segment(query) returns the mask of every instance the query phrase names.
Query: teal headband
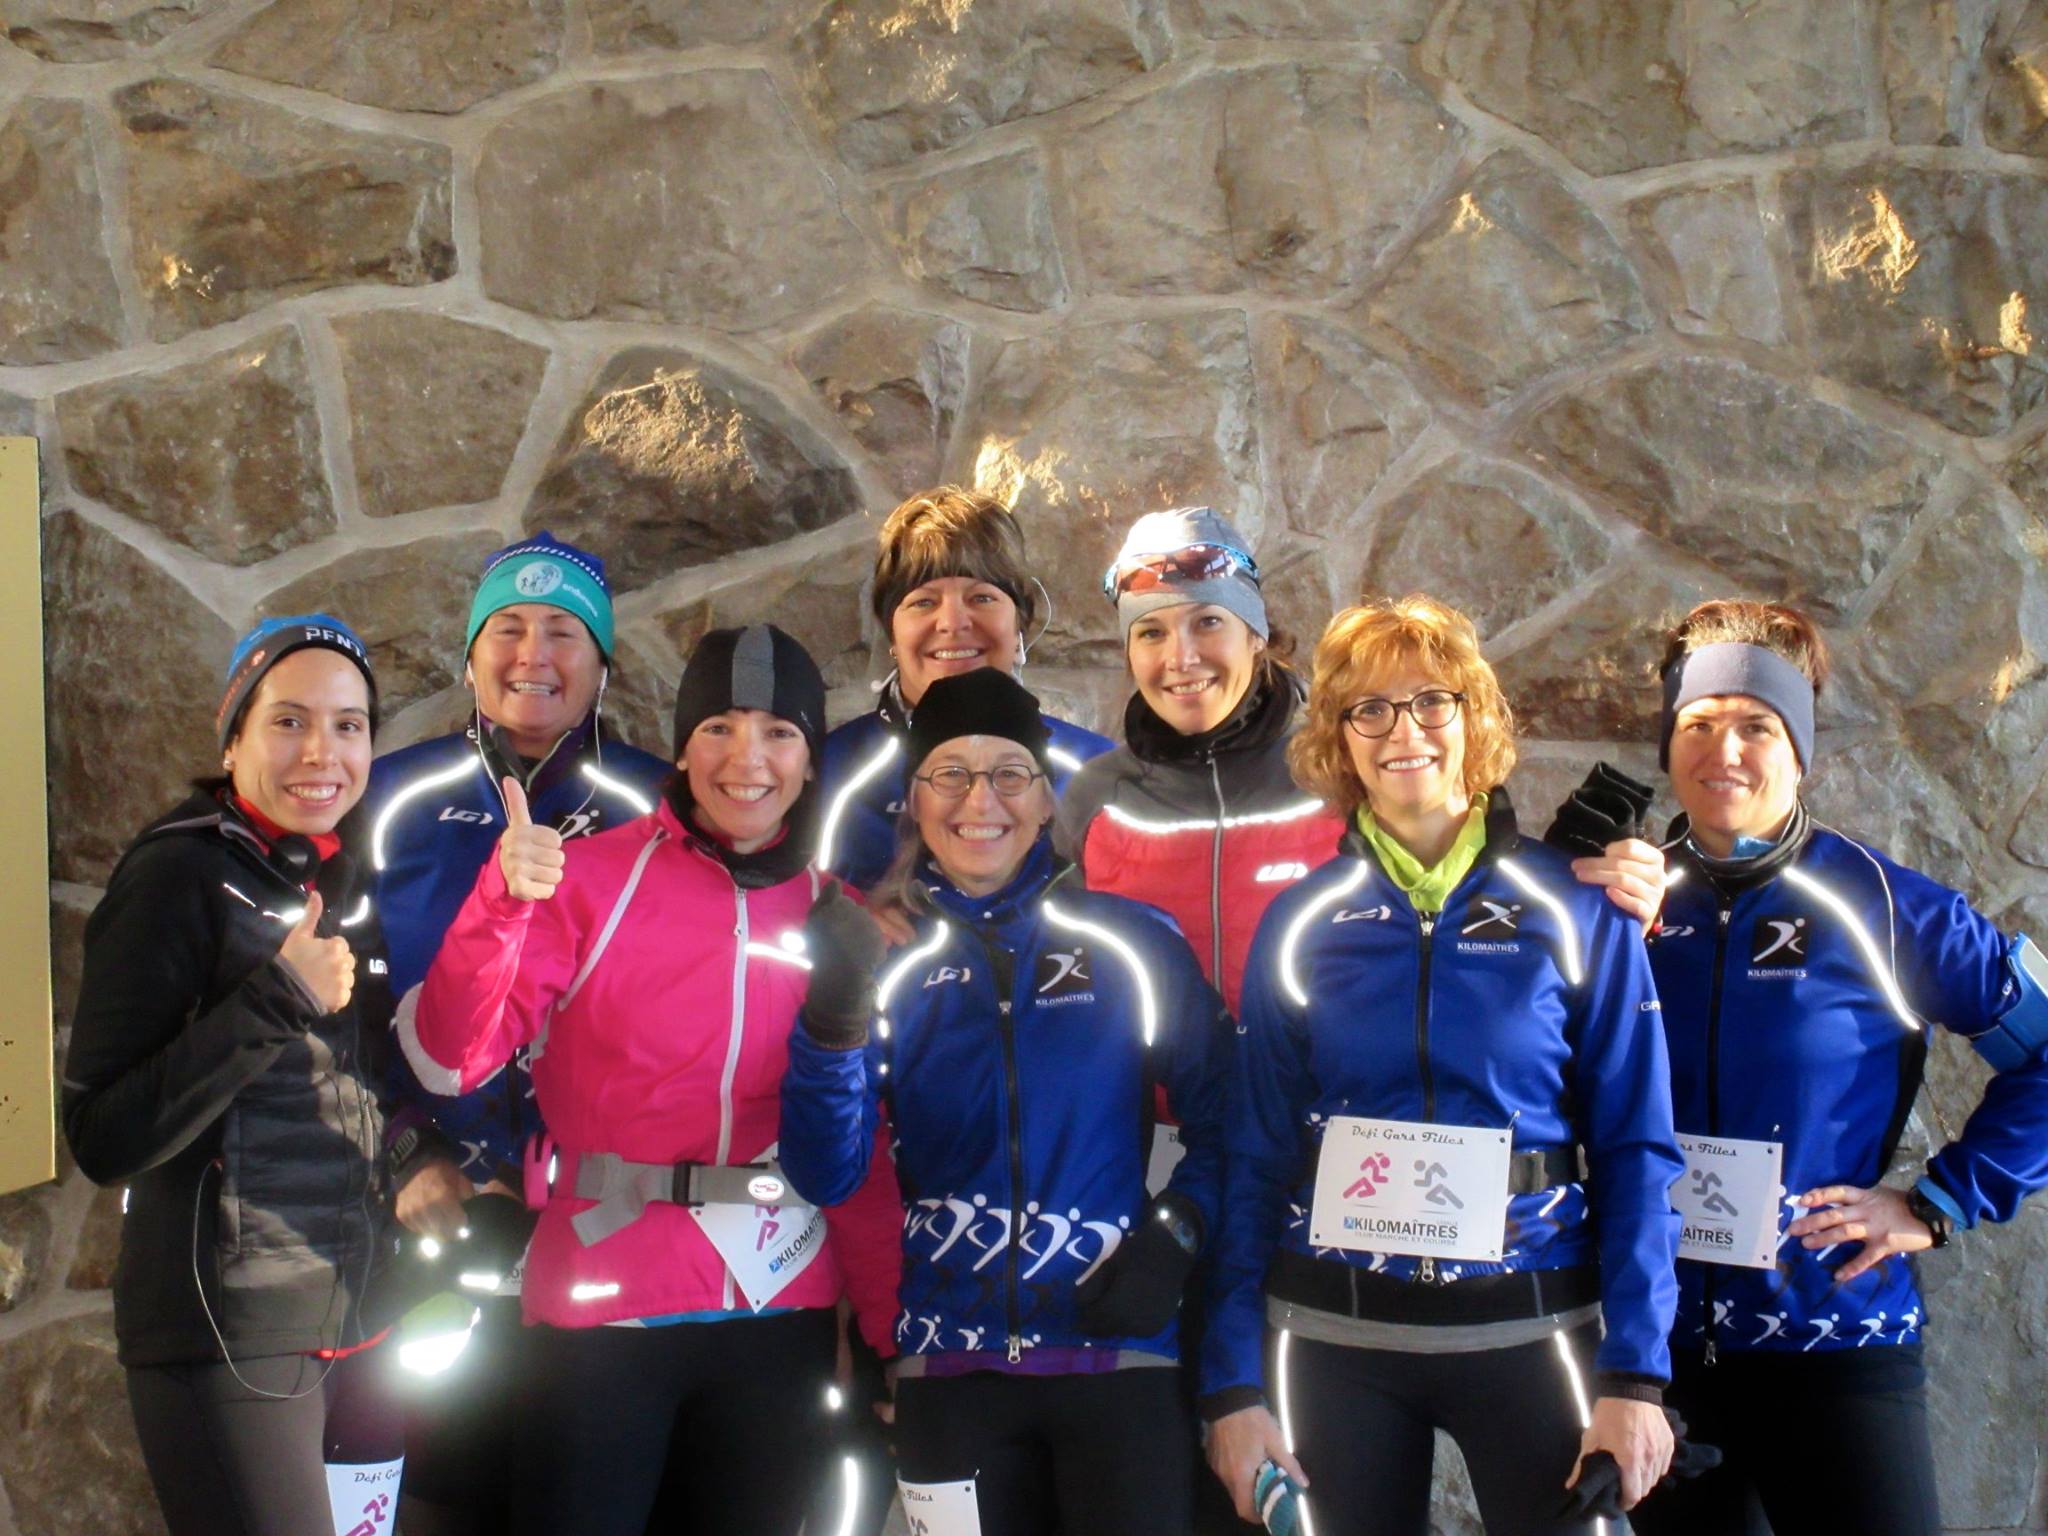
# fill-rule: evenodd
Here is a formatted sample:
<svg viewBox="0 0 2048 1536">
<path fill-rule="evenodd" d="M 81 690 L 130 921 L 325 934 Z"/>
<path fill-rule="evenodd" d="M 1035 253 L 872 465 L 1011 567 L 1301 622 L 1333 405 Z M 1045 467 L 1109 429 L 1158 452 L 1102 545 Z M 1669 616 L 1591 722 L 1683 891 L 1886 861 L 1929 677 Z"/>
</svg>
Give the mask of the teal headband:
<svg viewBox="0 0 2048 1536">
<path fill-rule="evenodd" d="M 572 546 L 555 541 L 544 532 L 492 556 L 472 603 L 465 640 L 465 656 L 487 619 L 498 610 L 531 602 L 559 608 L 583 622 L 607 660 L 614 654 L 614 621 L 612 604 L 601 561 Z"/>
</svg>

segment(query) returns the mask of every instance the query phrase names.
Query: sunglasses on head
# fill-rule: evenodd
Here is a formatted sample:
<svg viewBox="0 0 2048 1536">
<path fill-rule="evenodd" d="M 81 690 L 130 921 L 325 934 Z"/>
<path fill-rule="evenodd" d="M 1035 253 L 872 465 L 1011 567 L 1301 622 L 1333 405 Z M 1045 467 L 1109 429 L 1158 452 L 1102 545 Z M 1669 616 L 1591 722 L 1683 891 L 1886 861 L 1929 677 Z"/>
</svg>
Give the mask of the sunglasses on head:
<svg viewBox="0 0 2048 1536">
<path fill-rule="evenodd" d="M 1104 575 L 1103 591 L 1112 600 L 1127 593 L 1143 593 L 1160 590 L 1176 583 L 1212 580 L 1238 570 L 1255 581 L 1259 578 L 1256 562 L 1250 555 L 1222 544 L 1193 544 L 1165 553 L 1149 555 L 1112 565 Z"/>
</svg>

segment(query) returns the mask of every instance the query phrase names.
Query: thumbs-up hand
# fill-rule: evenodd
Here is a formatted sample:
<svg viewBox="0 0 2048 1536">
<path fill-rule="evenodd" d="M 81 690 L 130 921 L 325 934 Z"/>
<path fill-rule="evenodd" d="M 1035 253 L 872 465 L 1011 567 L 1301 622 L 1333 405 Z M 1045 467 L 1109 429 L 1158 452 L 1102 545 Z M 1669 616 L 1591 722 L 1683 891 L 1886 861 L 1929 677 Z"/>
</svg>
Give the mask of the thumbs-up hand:
<svg viewBox="0 0 2048 1536">
<path fill-rule="evenodd" d="M 523 788 L 509 775 L 502 782 L 508 824 L 499 844 L 498 857 L 508 893 L 517 900 L 534 901 L 550 899 L 563 876 L 566 861 L 561 834 L 553 828 L 533 823 Z"/>
<path fill-rule="evenodd" d="M 303 914 L 287 933 L 278 957 L 317 1001 L 324 1017 L 343 1010 L 351 999 L 355 976 L 354 960 L 349 946 L 343 937 L 319 938 L 316 931 L 325 907 L 321 896 L 316 890 L 308 895 Z"/>
</svg>

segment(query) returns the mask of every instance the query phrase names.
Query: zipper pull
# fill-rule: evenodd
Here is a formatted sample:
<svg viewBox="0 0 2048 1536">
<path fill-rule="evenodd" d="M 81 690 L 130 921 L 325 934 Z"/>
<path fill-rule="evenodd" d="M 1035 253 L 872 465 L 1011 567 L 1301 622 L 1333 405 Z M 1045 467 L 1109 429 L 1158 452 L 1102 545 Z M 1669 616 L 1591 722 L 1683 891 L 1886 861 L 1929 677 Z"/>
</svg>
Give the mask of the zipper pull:
<svg viewBox="0 0 2048 1536">
<path fill-rule="evenodd" d="M 1420 923 L 1420 932 L 1424 938 L 1429 938 L 1433 933 L 1436 921 L 1434 918 L 1421 918 Z"/>
<path fill-rule="evenodd" d="M 998 1002 L 999 1015 L 1004 1018 L 1010 1017 L 1012 1010 L 1012 1004 L 1010 1000 L 1005 999 Z"/>
<path fill-rule="evenodd" d="M 1719 909 L 1718 922 L 1725 929 L 1730 923 L 1732 916 L 1732 907 L 1724 906 Z"/>
<path fill-rule="evenodd" d="M 1433 1285 L 1437 1282 L 1436 1269 L 1434 1259 L 1430 1257 L 1422 1257 L 1417 1278 L 1424 1284 Z"/>
<path fill-rule="evenodd" d="M 1008 1345 L 1007 1360 L 1009 1364 L 1014 1365 L 1020 1363 L 1023 1342 L 1021 1336 L 1013 1333 L 1008 1336 Z"/>
<path fill-rule="evenodd" d="M 1716 1365 L 1718 1354 L 1717 1345 L 1713 1340 L 1709 1339 L 1704 1348 L 1704 1364 L 1710 1367 Z"/>
</svg>

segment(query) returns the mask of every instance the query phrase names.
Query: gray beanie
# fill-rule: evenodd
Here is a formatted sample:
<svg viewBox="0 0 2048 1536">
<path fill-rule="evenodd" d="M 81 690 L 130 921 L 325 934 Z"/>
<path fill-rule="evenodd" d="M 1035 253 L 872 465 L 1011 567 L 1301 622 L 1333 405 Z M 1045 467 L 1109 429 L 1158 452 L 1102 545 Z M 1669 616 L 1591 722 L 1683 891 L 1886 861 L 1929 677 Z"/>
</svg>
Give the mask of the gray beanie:
<svg viewBox="0 0 2048 1536">
<path fill-rule="evenodd" d="M 1240 618 L 1261 640 L 1271 636 L 1256 566 L 1246 541 L 1230 522 L 1209 507 L 1186 507 L 1146 514 L 1132 526 L 1119 553 L 1103 579 L 1105 591 L 1116 603 L 1120 622 L 1126 634 L 1139 619 L 1161 609 L 1188 603 L 1218 606 Z M 1122 591 L 1119 577 L 1130 569 L 1196 546 L 1211 546 L 1230 553 L 1213 574 L 1198 577 L 1168 568 L 1146 590 Z"/>
</svg>

